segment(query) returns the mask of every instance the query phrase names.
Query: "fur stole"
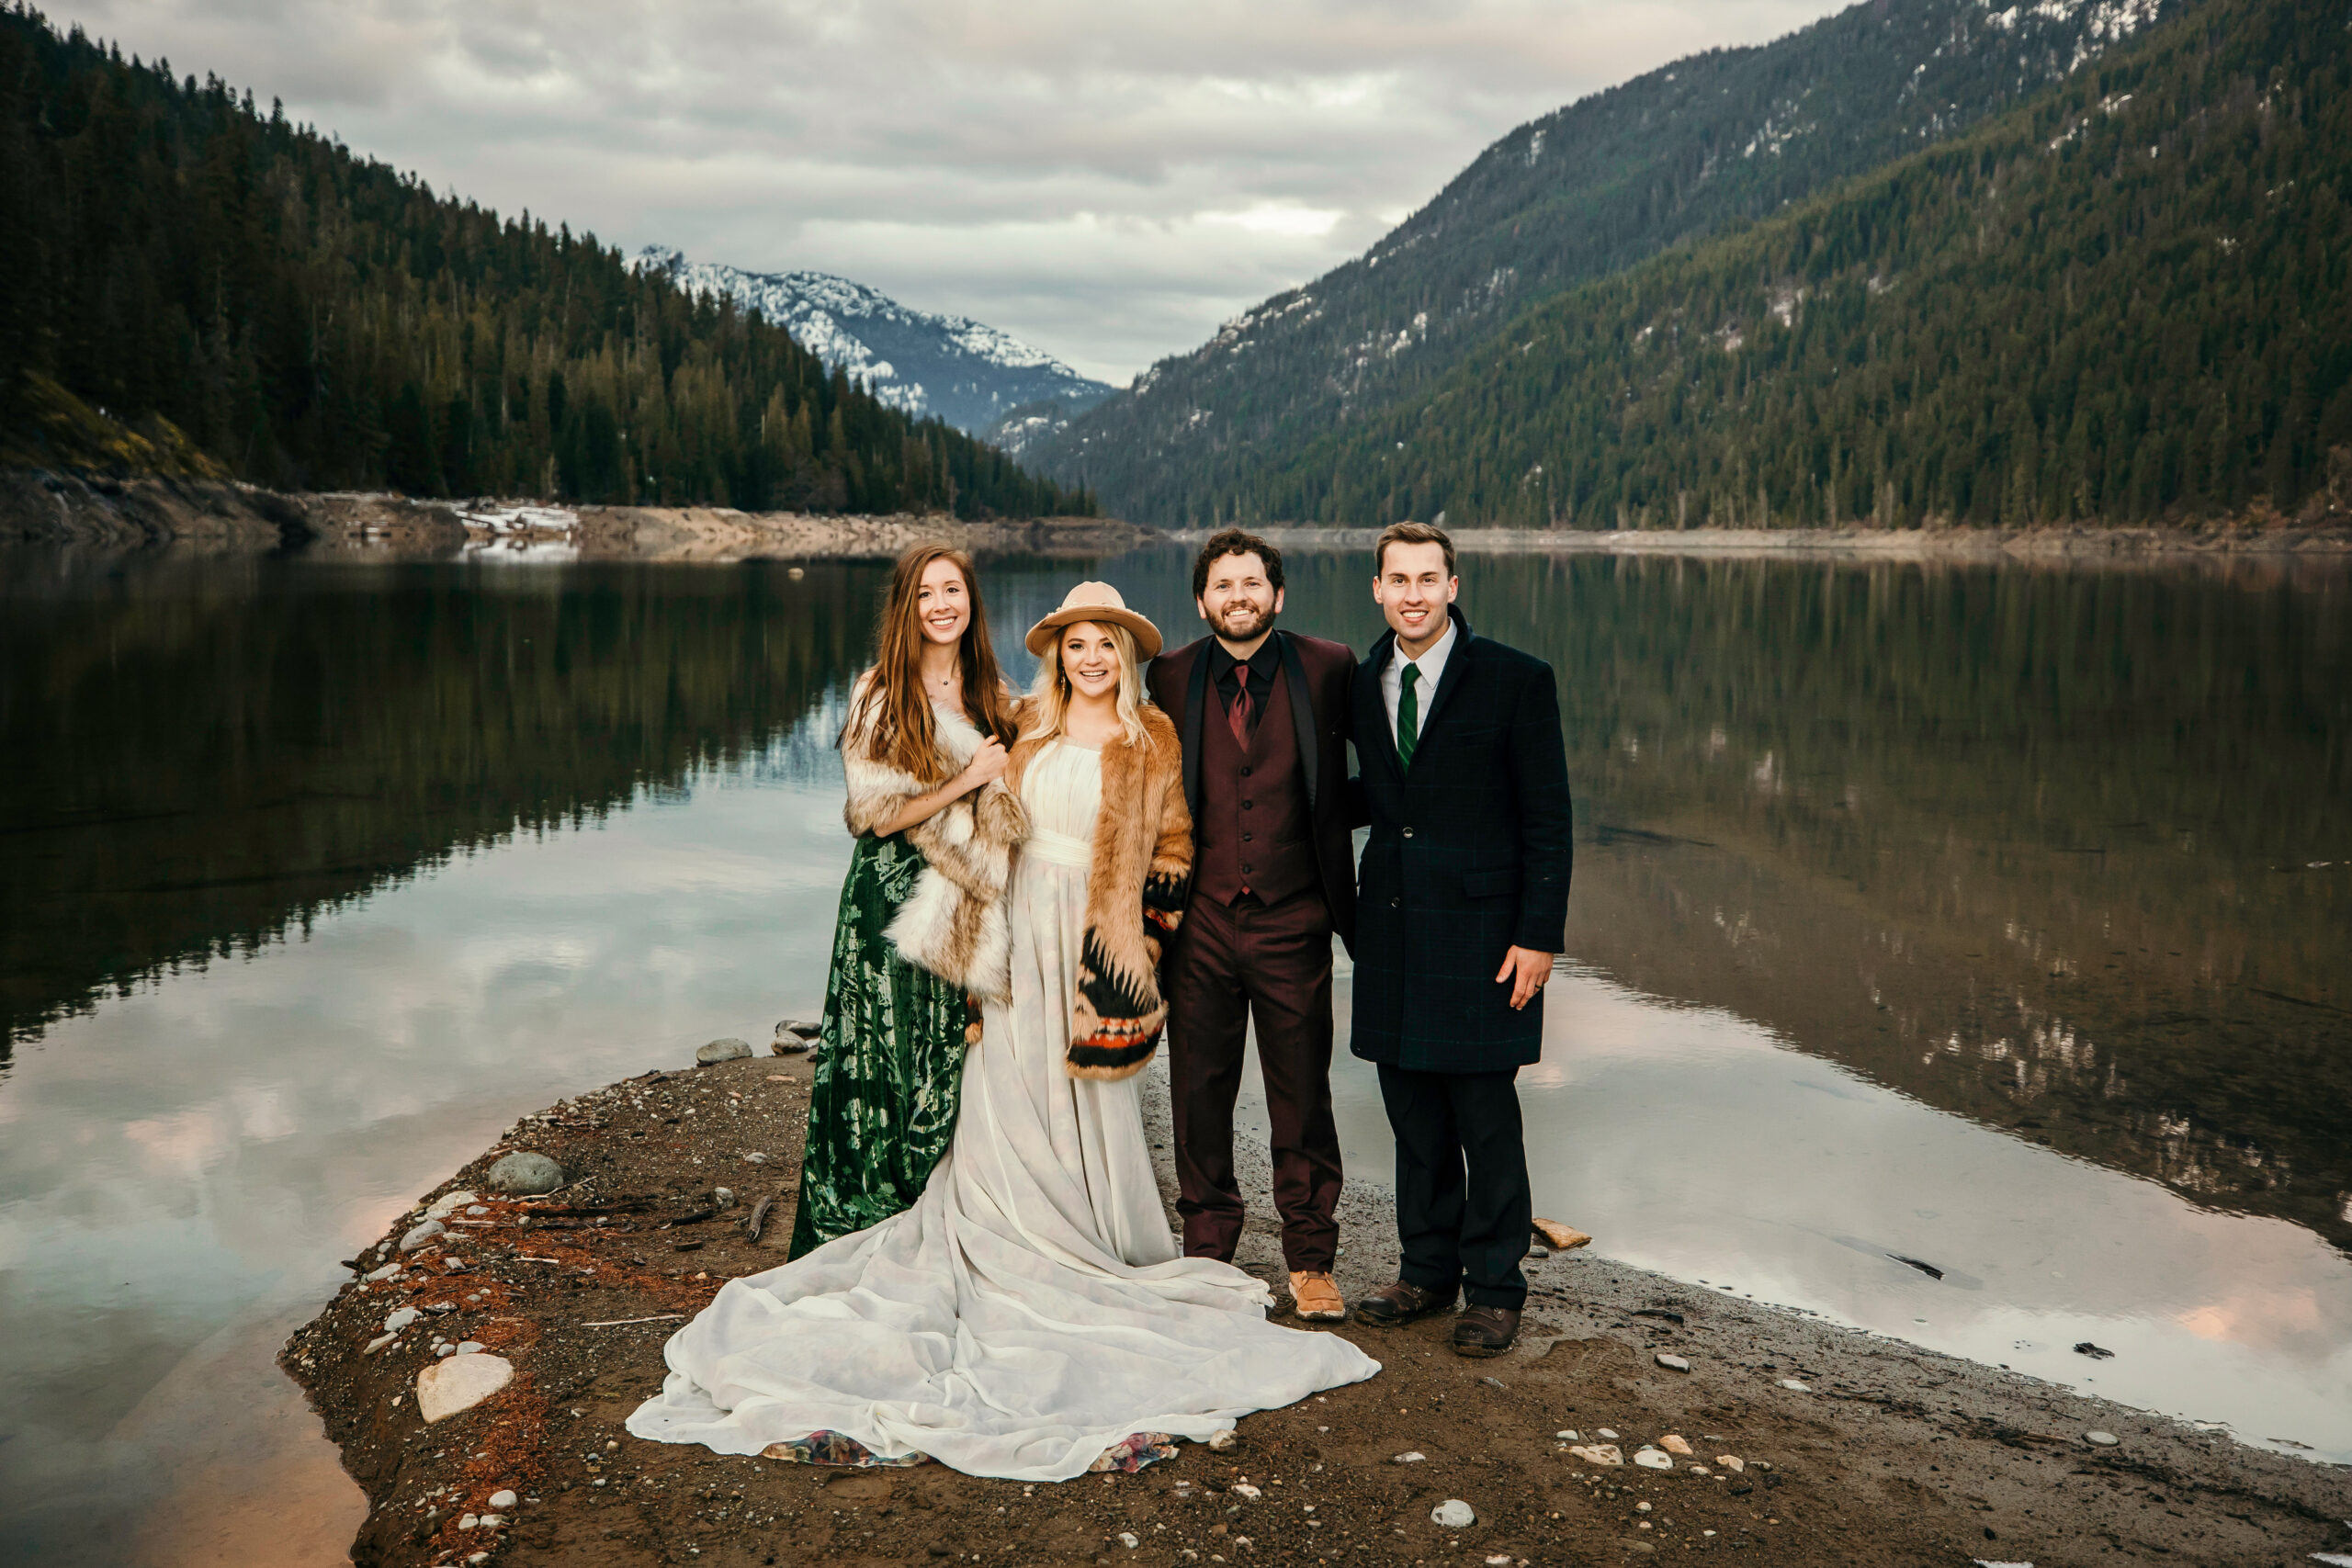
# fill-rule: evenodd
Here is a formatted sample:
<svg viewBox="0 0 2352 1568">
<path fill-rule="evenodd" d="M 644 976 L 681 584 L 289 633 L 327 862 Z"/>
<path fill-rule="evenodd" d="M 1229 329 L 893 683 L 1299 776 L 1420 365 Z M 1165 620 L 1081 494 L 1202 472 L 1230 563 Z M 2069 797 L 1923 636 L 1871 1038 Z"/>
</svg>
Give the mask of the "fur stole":
<svg viewBox="0 0 2352 1568">
<path fill-rule="evenodd" d="M 1070 1077 L 1118 1080 L 1143 1070 L 1155 1048 L 1168 1010 L 1157 981 L 1163 939 L 1178 926 L 1189 886 L 1193 857 L 1192 825 L 1182 789 L 1181 747 L 1173 722 L 1156 706 L 1141 709 L 1148 747 L 1116 739 L 1101 752 L 1101 800 L 1088 877 L 1086 918 L 1066 1067 Z M 1047 742 L 1025 738 L 1013 747 L 1004 781 L 1017 794 L 1027 765 Z"/>
<path fill-rule="evenodd" d="M 1012 850 L 1027 829 L 1017 796 L 1000 779 L 965 795 L 905 832 L 925 863 L 910 895 L 886 930 L 887 936 L 903 960 L 990 1000 L 1010 998 L 1010 931 L 1006 903 Z M 854 837 L 873 832 L 910 801 L 935 787 L 867 754 L 868 728 L 853 725 L 843 730 L 841 746 L 848 791 L 843 819 Z M 976 734 L 942 724 L 936 728 L 944 773 L 949 776 L 963 770 L 979 743 Z"/>
</svg>

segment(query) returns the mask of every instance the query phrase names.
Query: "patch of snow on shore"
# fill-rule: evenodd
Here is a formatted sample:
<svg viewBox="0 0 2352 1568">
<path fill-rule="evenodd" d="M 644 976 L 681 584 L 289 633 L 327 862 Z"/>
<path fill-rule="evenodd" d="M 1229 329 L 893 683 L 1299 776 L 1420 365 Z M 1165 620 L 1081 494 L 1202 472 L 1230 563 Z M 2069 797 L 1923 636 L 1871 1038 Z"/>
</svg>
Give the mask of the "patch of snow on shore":
<svg viewBox="0 0 2352 1568">
<path fill-rule="evenodd" d="M 484 530 L 495 535 L 571 533 L 578 526 L 578 514 L 566 509 L 521 503 L 508 504 L 477 502 L 469 508 L 458 509 L 458 516 L 469 530 Z"/>
</svg>

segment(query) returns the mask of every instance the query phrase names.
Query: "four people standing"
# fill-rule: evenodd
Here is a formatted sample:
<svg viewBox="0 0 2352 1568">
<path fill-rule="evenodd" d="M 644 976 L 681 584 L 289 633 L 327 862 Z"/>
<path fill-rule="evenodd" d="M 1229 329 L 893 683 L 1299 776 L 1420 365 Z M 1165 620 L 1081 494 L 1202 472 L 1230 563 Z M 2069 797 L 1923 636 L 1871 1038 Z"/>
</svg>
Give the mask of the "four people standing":
<svg viewBox="0 0 2352 1568">
<path fill-rule="evenodd" d="M 1158 630 L 1104 582 L 1081 583 L 1028 634 L 1039 678 L 1019 705 L 998 682 L 968 560 L 933 546 L 899 562 L 875 668 L 860 678 L 842 739 L 855 850 L 842 900 L 791 1261 L 730 1282 L 666 1348 L 669 1379 L 628 1423 L 638 1437 L 834 1463 L 943 1461 L 972 1473 L 1045 1481 L 1150 1461 L 1172 1437 L 1210 1438 L 1235 1420 L 1379 1371 L 1347 1340 L 1267 1323 L 1268 1289 L 1230 1264 L 1244 1218 L 1230 1143 L 1246 1035 L 1254 1021 L 1272 1121 L 1276 1198 L 1296 1314 L 1333 1322 L 1347 1314 L 1331 1278 L 1341 1171 L 1329 1094 L 1333 936 L 1356 954 L 1352 1049 L 1376 1063 L 1396 1146 L 1400 1279 L 1355 1308 L 1362 1323 L 1394 1325 L 1470 1301 L 1453 1335 L 1463 1354 L 1498 1354 L 1515 1337 L 1532 1212 L 1513 1076 L 1540 1053 L 1540 997 L 1563 931 L 1569 867 L 1568 800 L 1555 690 L 1547 665 L 1476 636 L 1456 612 L 1453 545 L 1438 529 L 1400 524 L 1381 537 L 1374 594 L 1392 627 L 1361 666 L 1346 646 L 1282 632 L 1283 559 L 1266 540 L 1228 529 L 1195 562 L 1193 597 L 1211 635 L 1162 659 Z M 1146 1142 L 1136 1077 L 1169 1025 L 1183 1247 L 1169 1233 Z M 1372 829 L 1359 875 L 1350 865 L 1350 828 Z"/>
</svg>

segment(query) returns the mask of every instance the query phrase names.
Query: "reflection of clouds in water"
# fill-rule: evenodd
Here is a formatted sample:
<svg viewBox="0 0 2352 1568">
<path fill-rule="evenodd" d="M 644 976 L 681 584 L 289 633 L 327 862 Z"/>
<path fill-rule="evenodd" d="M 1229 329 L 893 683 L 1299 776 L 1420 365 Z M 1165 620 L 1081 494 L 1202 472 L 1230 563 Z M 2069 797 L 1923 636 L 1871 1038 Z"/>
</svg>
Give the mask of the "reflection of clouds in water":
<svg viewBox="0 0 2352 1568">
<path fill-rule="evenodd" d="M 247 1315 L 316 1298 L 333 1286 L 332 1260 L 380 1231 L 415 1194 L 492 1141 L 516 1113 L 650 1066 L 682 1066 L 695 1044 L 721 1032 L 763 1039 L 775 1017 L 813 1010 L 821 995 L 834 892 L 849 851 L 836 796 L 716 774 L 700 775 L 668 804 L 644 804 L 585 830 L 538 835 L 452 862 L 318 923 L 310 936 L 157 983 L 55 1026 L 17 1062 L 0 1107 L 10 1127 L 0 1151 L 0 1385 L 84 1386 L 68 1408 L 45 1396 L 6 1426 L 17 1439 L 0 1446 L 0 1492 L 65 1499 L 130 1496 L 156 1457 L 134 1444 L 88 1447 L 193 1346 Z M 791 761 L 790 735 L 760 759 Z"/>
<path fill-rule="evenodd" d="M 2206 1302 L 2178 1314 L 2176 1320 L 2188 1331 L 2205 1339 L 2252 1342 L 2269 1339 L 2276 1331 L 2291 1331 L 2301 1337 L 2320 1333 L 2326 1327 L 2322 1303 L 2314 1291 L 2305 1290 L 2275 1292 L 2267 1290 L 2234 1292 L 2221 1300 Z"/>
<path fill-rule="evenodd" d="M 195 1179 L 237 1137 L 232 1120 L 221 1114 L 216 1106 L 164 1117 L 150 1118 L 126 1123 L 120 1132 L 124 1142 L 135 1147 L 143 1157 L 138 1173 L 148 1179 L 170 1178 Z"/>
<path fill-rule="evenodd" d="M 1768 1031 L 1723 1010 L 1663 1005 L 1588 971 L 1563 968 L 1547 991 L 1545 1059 L 1520 1074 L 1537 1207 L 1594 1234 L 1600 1253 L 1690 1280 L 1704 1280 L 2136 1404 L 2230 1422 L 2246 1436 L 2294 1438 L 2352 1459 L 2352 1267 L 2307 1230 L 2285 1222 L 2202 1211 L 2159 1187 L 1937 1111 L 1797 1051 Z M 1338 1069 L 1337 1096 L 1351 1169 L 1385 1172 L 1391 1146 L 1368 1065 L 1349 1060 Z M 2094 1367 L 2066 1348 L 2086 1337 L 2126 1353 Z M 1922 1258 L 1948 1271 L 1940 1283 L 1885 1254 Z"/>
</svg>

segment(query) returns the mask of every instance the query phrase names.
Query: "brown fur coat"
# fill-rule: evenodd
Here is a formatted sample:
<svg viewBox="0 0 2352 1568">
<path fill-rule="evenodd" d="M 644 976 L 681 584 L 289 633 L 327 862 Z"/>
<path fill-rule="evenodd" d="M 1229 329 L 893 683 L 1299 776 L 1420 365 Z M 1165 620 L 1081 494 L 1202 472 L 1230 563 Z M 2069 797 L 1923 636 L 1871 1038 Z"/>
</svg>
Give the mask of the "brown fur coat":
<svg viewBox="0 0 2352 1568">
<path fill-rule="evenodd" d="M 1162 941 L 1180 922 L 1193 867 L 1192 825 L 1182 789 L 1181 749 L 1174 724 L 1156 706 L 1142 709 L 1148 747 L 1114 739 L 1101 752 L 1101 801 L 1088 880 L 1086 920 L 1066 1067 L 1071 1077 L 1117 1080 L 1141 1071 L 1150 1059 L 1168 1010 L 1157 980 Z M 1004 782 L 1017 795 L 1027 767 L 1047 742 L 1025 737 L 1012 747 Z"/>
<path fill-rule="evenodd" d="M 961 796 L 905 833 L 926 863 L 910 896 L 885 933 L 902 958 L 979 997 L 1005 1000 L 1010 991 L 1010 931 L 1006 905 L 1012 850 L 1027 829 L 1017 795 L 1000 779 Z M 935 787 L 886 762 L 871 760 L 864 728 L 854 725 L 842 732 L 842 748 L 847 789 L 843 820 L 854 837 L 873 832 L 906 804 Z M 938 731 L 943 775 L 951 777 L 968 762 L 978 740 L 942 728 Z"/>
</svg>

